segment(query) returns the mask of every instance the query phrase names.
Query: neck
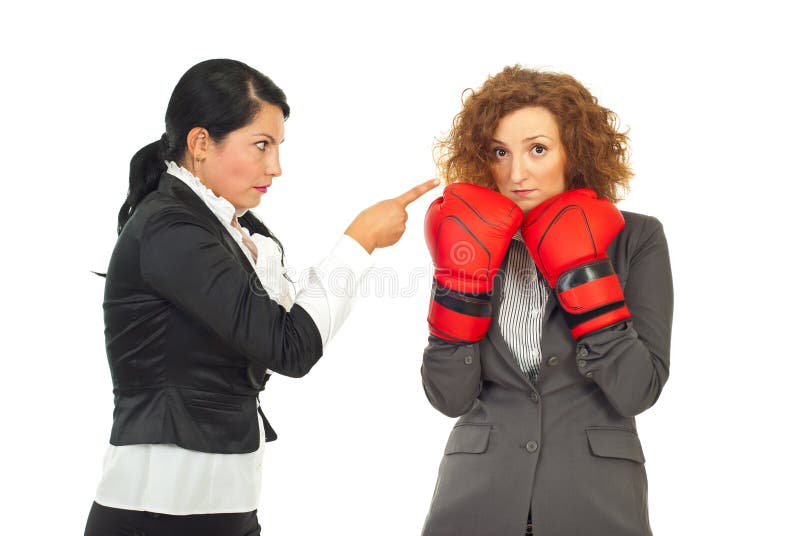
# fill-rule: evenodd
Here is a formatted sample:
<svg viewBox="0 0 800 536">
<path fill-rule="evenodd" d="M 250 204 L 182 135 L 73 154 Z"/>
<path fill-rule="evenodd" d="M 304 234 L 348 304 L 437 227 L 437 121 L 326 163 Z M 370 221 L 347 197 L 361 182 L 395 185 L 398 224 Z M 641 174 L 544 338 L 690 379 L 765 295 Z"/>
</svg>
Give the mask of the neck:
<svg viewBox="0 0 800 536">
<path fill-rule="evenodd" d="M 200 180 L 201 184 L 206 185 L 198 170 L 193 161 L 182 160 L 176 163 L 180 166 L 191 172 L 192 174 Z"/>
</svg>

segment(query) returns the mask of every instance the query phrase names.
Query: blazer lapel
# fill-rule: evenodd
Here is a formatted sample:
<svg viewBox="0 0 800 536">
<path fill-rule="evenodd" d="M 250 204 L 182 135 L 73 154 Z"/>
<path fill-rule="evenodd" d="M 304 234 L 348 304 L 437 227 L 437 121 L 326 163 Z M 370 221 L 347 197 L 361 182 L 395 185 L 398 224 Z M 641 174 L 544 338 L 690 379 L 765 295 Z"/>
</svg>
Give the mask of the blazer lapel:
<svg viewBox="0 0 800 536">
<path fill-rule="evenodd" d="M 249 273 L 253 273 L 255 269 L 242 250 L 228 231 L 214 214 L 202 200 L 185 184 L 179 179 L 165 172 L 160 178 L 159 189 L 163 192 L 178 200 L 187 206 L 192 212 L 201 216 L 208 221 L 213 228 L 217 230 L 217 234 L 221 241 L 233 256 L 234 255 Z"/>
<path fill-rule="evenodd" d="M 503 300 L 505 275 L 508 260 L 508 256 L 506 256 L 493 280 L 492 294 L 491 298 L 492 316 L 490 325 L 487 337 L 503 357 L 513 362 L 513 356 L 500 331 L 498 317 L 500 306 Z"/>
<path fill-rule="evenodd" d="M 551 288 L 549 292 L 545 308 L 542 325 L 544 326 L 549 320 L 556 308 L 557 302 L 557 297 L 555 293 L 554 289 Z"/>
</svg>

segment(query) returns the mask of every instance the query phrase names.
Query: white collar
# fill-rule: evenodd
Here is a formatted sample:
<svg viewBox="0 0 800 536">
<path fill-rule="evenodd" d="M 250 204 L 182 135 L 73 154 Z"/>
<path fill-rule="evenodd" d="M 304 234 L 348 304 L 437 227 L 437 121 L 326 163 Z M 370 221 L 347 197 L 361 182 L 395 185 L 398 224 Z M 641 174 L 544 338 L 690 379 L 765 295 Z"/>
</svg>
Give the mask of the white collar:
<svg viewBox="0 0 800 536">
<path fill-rule="evenodd" d="M 235 207 L 226 199 L 215 194 L 211 189 L 206 187 L 200 180 L 188 170 L 172 161 L 165 161 L 167 168 L 167 173 L 174 176 L 179 179 L 195 192 L 200 198 L 223 224 L 227 226 L 231 226 L 234 215 L 239 218 L 246 213 L 247 209 L 237 213 Z"/>
</svg>

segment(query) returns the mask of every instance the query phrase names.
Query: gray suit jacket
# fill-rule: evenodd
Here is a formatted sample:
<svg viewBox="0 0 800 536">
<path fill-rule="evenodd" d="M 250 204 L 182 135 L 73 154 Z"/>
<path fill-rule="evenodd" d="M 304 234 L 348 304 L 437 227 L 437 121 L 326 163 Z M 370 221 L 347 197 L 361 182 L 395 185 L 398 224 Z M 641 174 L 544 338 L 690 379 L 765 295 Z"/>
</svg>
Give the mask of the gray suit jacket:
<svg viewBox="0 0 800 536">
<path fill-rule="evenodd" d="M 517 364 L 497 325 L 497 314 L 502 298 L 504 264 L 494 282 L 493 321 L 487 336 L 477 344 L 454 345 L 432 337 L 423 355 L 422 376 L 424 389 L 432 405 L 447 416 L 459 417 L 446 445 L 430 510 L 422 533 L 426 536 L 523 536 L 530 509 L 536 536 L 579 535 L 626 536 L 651 535 L 648 518 L 645 461 L 633 417 L 655 404 L 668 377 L 673 298 L 671 274 L 667 245 L 661 224 L 653 217 L 623 212 L 627 225 L 606 251 L 618 273 L 633 320 L 574 341 L 552 292 L 547 302 L 541 340 L 542 362 L 537 382 L 533 385 Z"/>
</svg>

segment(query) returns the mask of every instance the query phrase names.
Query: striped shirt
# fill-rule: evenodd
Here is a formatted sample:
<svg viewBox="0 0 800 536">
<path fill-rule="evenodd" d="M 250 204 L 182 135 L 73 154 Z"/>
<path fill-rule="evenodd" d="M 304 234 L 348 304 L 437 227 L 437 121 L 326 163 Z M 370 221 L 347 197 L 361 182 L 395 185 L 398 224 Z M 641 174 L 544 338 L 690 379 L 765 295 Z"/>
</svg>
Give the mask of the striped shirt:
<svg viewBox="0 0 800 536">
<path fill-rule="evenodd" d="M 507 255 L 506 275 L 504 281 L 503 296 L 498 315 L 499 329 L 521 370 L 535 383 L 540 369 L 541 357 L 540 343 L 545 305 L 551 290 L 547 282 L 539 273 L 528 251 L 519 230 L 511 241 Z"/>
</svg>

